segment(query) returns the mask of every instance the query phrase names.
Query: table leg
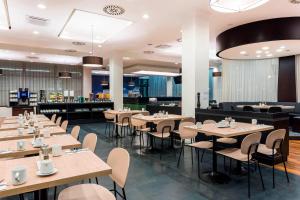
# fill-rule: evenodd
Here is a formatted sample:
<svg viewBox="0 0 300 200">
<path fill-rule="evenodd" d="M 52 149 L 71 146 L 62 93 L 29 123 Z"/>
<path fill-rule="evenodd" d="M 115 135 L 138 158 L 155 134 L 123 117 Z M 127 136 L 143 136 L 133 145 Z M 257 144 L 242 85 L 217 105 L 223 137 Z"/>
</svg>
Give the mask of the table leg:
<svg viewBox="0 0 300 200">
<path fill-rule="evenodd" d="M 212 171 L 202 173 L 200 178 L 205 181 L 207 182 L 214 183 L 223 184 L 229 182 L 230 178 L 225 174 L 221 173 L 217 171 L 217 161 L 216 144 L 217 144 L 216 140 L 217 140 L 216 136 L 212 136 L 213 145 L 212 152 Z"/>
</svg>

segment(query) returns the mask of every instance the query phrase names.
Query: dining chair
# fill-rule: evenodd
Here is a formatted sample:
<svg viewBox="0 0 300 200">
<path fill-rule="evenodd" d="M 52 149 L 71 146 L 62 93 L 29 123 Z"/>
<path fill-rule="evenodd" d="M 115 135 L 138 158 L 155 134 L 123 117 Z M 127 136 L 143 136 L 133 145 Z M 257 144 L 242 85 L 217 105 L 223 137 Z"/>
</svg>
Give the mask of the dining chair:
<svg viewBox="0 0 300 200">
<path fill-rule="evenodd" d="M 61 128 L 65 130 L 66 132 L 68 124 L 68 120 L 64 120 L 61 125 Z"/>
<path fill-rule="evenodd" d="M 133 116 L 131 119 L 131 125 L 134 129 L 135 130 L 135 134 L 132 134 L 131 145 L 132 147 L 133 143 L 133 142 L 136 136 L 140 137 L 139 138 L 139 143 L 140 151 L 141 153 L 142 144 L 142 142 L 144 146 L 144 139 L 143 135 L 146 133 L 150 132 L 150 128 L 147 128 L 146 126 L 146 122 L 142 120 L 134 118 Z M 138 115 L 140 115 L 139 113 Z"/>
<path fill-rule="evenodd" d="M 63 117 L 58 117 L 55 123 L 56 123 L 56 125 L 60 126 L 62 118 Z"/>
<path fill-rule="evenodd" d="M 250 168 L 250 164 L 254 162 L 258 167 L 260 177 L 262 185 L 263 190 L 265 190 L 264 184 L 259 163 L 258 160 L 252 159 L 254 154 L 256 154 L 261 138 L 261 134 L 262 133 L 258 132 L 246 136 L 243 140 L 240 148 L 229 148 L 218 151 L 217 152 L 217 153 L 235 160 L 242 162 L 246 162 L 247 163 L 247 167 L 248 187 L 248 198 L 250 198 L 250 173 L 251 169 Z"/>
<path fill-rule="evenodd" d="M 123 136 L 123 132 L 125 137 L 125 131 L 124 129 L 126 128 L 127 135 L 128 135 L 130 126 L 131 115 L 133 114 L 129 113 L 121 113 L 123 114 L 119 114 L 118 117 L 118 121 L 116 122 L 117 128 L 120 127 L 121 127 L 121 136 Z"/>
<path fill-rule="evenodd" d="M 105 124 L 106 124 L 105 129 L 105 134 L 109 139 L 109 137 L 113 137 L 114 124 L 115 120 L 115 115 L 111 114 L 107 112 L 104 112 L 104 116 L 106 121 Z M 108 130 L 108 137 L 107 134 L 107 128 Z M 111 130 L 112 127 L 112 132 Z"/>
<path fill-rule="evenodd" d="M 127 150 L 126 150 L 122 148 L 114 148 L 109 154 L 108 156 L 107 163 L 112 169 L 112 173 L 113 174 L 109 175 L 113 182 L 114 188 L 110 191 L 113 191 L 116 198 L 118 194 L 123 200 L 127 200 L 125 191 L 125 187 L 127 179 L 130 162 L 130 156 Z M 117 184 L 122 190 L 122 195 L 117 189 Z"/>
<path fill-rule="evenodd" d="M 286 133 L 286 130 L 284 129 L 279 129 L 273 131 L 267 136 L 265 144 L 260 144 L 258 147 L 258 153 L 260 153 L 271 158 L 272 162 L 271 161 L 272 165 L 273 183 L 273 188 L 275 188 L 275 164 L 283 163 L 285 171 L 286 179 L 287 177 L 287 181 L 289 184 L 289 179 L 287 171 L 285 162 L 283 158 L 283 153 L 282 148 Z"/>
<path fill-rule="evenodd" d="M 71 132 L 71 136 L 77 140 L 78 140 L 80 131 L 80 126 L 76 125 L 78 126 L 74 126 Z"/>
<path fill-rule="evenodd" d="M 55 122 L 56 118 L 56 114 L 53 114 L 51 118 L 51 121 L 54 122 Z"/>
<path fill-rule="evenodd" d="M 182 119 L 179 124 L 180 127 L 180 124 L 186 122 L 190 122 L 195 123 L 196 119 L 195 121 L 195 118 L 189 117 Z M 173 132 L 172 132 L 175 137 L 174 138 L 174 139 L 179 140 L 180 138 L 179 133 L 179 129 L 177 130 L 173 130 Z"/>
<path fill-rule="evenodd" d="M 162 153 L 164 145 L 164 140 L 169 139 L 171 135 L 171 132 L 174 130 L 175 122 L 174 120 L 170 120 L 166 119 L 158 122 L 156 128 L 156 132 L 149 132 L 149 135 L 153 137 L 153 144 L 155 144 L 155 138 L 159 138 L 161 140 L 161 144 L 160 159 L 162 158 Z"/>
<path fill-rule="evenodd" d="M 67 188 L 60 192 L 59 197 L 58 195 L 58 200 L 116 200 L 115 196 L 109 190 L 104 187 L 97 184 L 78 184 L 80 185 L 75 185 Z"/>
<path fill-rule="evenodd" d="M 179 129 L 179 133 L 181 140 L 181 148 L 177 163 L 177 167 L 179 167 L 181 156 L 181 155 L 184 151 L 184 147 L 187 146 L 191 148 L 192 155 L 191 153 L 192 161 L 192 165 L 193 163 L 193 147 L 196 151 L 197 149 L 198 167 L 198 177 L 200 177 L 200 167 L 199 150 L 203 150 L 204 151 L 213 147 L 213 143 L 209 141 L 199 141 L 195 142 L 195 137 L 196 137 L 198 133 L 196 130 L 191 130 L 193 129 L 186 128 L 186 126 L 194 126 L 196 125 L 192 122 L 182 122 L 184 123 L 180 123 Z M 191 140 L 191 142 L 187 144 L 186 145 L 186 140 Z"/>
<path fill-rule="evenodd" d="M 82 143 L 82 148 L 84 149 L 86 148 L 93 152 L 95 152 L 95 150 L 97 142 L 97 135 L 94 133 L 88 133 L 84 138 L 84 139 Z"/>
</svg>

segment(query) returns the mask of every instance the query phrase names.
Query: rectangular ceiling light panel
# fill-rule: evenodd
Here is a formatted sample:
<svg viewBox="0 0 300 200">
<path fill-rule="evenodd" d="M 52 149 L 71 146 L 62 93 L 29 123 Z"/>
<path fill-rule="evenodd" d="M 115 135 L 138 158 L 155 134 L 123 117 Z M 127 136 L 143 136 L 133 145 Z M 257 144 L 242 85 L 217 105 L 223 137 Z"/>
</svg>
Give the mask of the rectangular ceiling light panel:
<svg viewBox="0 0 300 200">
<path fill-rule="evenodd" d="M 92 38 L 92 28 L 93 30 L 93 37 L 95 43 L 103 43 L 114 35 L 120 33 L 124 29 L 133 23 L 127 20 L 110 17 L 102 15 L 95 13 L 79 10 L 75 9 L 72 13 L 70 17 L 63 28 L 63 29 L 59 35 L 59 37 L 65 39 L 69 39 L 87 42 L 91 42 Z"/>
<path fill-rule="evenodd" d="M 7 1 L 5 0 L 0 0 L 0 29 L 4 30 L 8 30 L 10 25 L 9 19 L 9 15 L 7 5 Z"/>
<path fill-rule="evenodd" d="M 178 73 L 169 72 L 165 72 L 151 71 L 141 70 L 139 71 L 133 72 L 134 74 L 145 75 L 161 76 L 177 76 L 180 74 Z"/>
</svg>

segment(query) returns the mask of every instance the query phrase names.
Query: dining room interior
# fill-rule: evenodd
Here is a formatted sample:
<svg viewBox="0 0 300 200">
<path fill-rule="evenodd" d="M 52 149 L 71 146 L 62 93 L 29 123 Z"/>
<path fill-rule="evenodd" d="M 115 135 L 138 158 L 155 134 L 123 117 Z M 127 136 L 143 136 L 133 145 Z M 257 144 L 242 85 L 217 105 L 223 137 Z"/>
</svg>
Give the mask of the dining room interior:
<svg viewBox="0 0 300 200">
<path fill-rule="evenodd" d="M 0 0 L 0 200 L 164 200 L 173 199 L 177 200 L 278 199 L 300 199 L 300 191 L 297 184 L 300 180 L 300 0 L 113 0 Z"/>
</svg>

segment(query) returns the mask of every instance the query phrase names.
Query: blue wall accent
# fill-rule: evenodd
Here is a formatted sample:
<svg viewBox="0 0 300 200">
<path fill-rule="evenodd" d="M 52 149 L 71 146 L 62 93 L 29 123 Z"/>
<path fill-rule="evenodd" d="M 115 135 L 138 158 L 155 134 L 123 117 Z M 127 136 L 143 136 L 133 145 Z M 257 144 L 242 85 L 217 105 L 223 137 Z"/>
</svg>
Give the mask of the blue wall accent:
<svg viewBox="0 0 300 200">
<path fill-rule="evenodd" d="M 99 75 L 92 75 L 92 91 L 95 95 L 96 94 L 100 92 L 101 93 L 106 89 L 102 87 L 101 82 L 104 80 L 108 81 L 109 83 L 109 76 Z M 128 97 L 128 91 L 133 90 L 139 90 L 138 83 L 138 79 L 134 77 L 133 76 L 132 81 L 134 81 L 136 86 L 134 87 L 128 85 L 129 81 L 131 81 L 131 78 L 129 77 L 123 77 L 123 90 L 125 98 L 127 95 Z M 105 79 L 104 78 L 105 76 Z"/>
<path fill-rule="evenodd" d="M 167 77 L 161 76 L 149 76 L 149 97 L 166 97 L 167 95 Z"/>
<path fill-rule="evenodd" d="M 213 80 L 213 68 L 209 68 L 209 100 L 212 100 L 213 98 L 213 87 L 214 89 Z"/>
</svg>

